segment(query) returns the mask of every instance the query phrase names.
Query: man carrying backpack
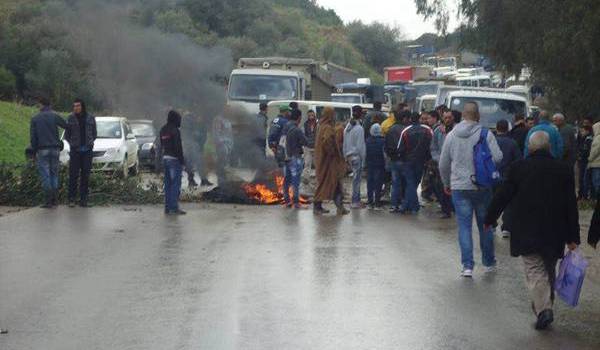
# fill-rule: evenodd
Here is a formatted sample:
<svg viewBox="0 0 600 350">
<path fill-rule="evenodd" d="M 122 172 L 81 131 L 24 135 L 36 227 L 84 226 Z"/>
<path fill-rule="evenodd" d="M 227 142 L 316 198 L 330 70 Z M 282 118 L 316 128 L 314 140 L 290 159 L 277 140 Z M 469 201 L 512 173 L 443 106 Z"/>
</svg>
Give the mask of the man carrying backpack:
<svg viewBox="0 0 600 350">
<path fill-rule="evenodd" d="M 451 193 L 456 212 L 459 234 L 459 245 L 461 250 L 462 272 L 462 277 L 472 277 L 474 265 L 473 252 L 472 230 L 473 214 L 475 214 L 480 235 L 480 244 L 482 252 L 482 261 L 486 272 L 494 272 L 496 263 L 494 249 L 493 233 L 491 229 L 484 230 L 484 221 L 491 198 L 494 181 L 499 180 L 499 175 L 492 164 L 502 161 L 502 153 L 492 132 L 479 124 L 480 116 L 477 104 L 473 102 L 466 102 L 462 115 L 463 119 L 446 137 L 440 158 L 439 169 L 447 194 Z M 485 161 L 494 162 L 489 164 Z"/>
</svg>

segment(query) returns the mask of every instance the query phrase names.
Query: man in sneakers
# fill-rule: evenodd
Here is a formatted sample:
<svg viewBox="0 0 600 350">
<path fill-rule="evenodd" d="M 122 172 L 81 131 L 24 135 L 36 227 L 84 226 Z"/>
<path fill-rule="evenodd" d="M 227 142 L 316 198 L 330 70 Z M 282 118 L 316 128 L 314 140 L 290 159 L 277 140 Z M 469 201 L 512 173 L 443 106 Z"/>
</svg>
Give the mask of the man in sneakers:
<svg viewBox="0 0 600 350">
<path fill-rule="evenodd" d="M 531 134 L 528 141 L 529 154 L 527 159 L 515 162 L 508 172 L 507 178 L 495 195 L 490 205 L 485 221 L 486 227 L 492 226 L 509 204 L 513 207 L 514 218 L 510 240 L 511 255 L 515 257 L 521 256 L 524 264 L 527 284 L 531 296 L 533 309 L 537 317 L 536 329 L 540 330 L 548 327 L 553 321 L 554 280 L 557 261 L 564 256 L 565 244 L 569 250 L 575 250 L 580 243 L 580 231 L 577 204 L 575 193 L 575 183 L 573 171 L 569 164 L 552 156 L 550 137 L 545 131 L 538 131 Z"/>
<path fill-rule="evenodd" d="M 421 180 L 425 163 L 431 158 L 430 151 L 430 146 L 433 134 L 431 129 L 427 126 L 421 124 L 419 120 L 420 116 L 416 113 L 412 113 L 411 118 L 412 124 L 406 127 L 402 132 L 397 146 L 399 155 L 401 162 L 401 174 L 403 181 L 406 185 L 405 192 L 400 211 L 403 213 L 409 213 L 416 214 L 420 210 L 420 206 L 417 193 L 417 189 Z"/>
<path fill-rule="evenodd" d="M 394 115 L 396 119 L 396 123 L 389 130 L 385 135 L 385 151 L 390 161 L 389 164 L 392 180 L 390 198 L 391 200 L 390 213 L 396 213 L 400 212 L 400 203 L 402 199 L 405 186 L 402 175 L 402 163 L 399 151 L 398 145 L 400 141 L 402 132 L 407 125 L 405 124 L 410 118 L 410 112 L 406 111 L 396 111 Z"/>
<path fill-rule="evenodd" d="M 473 218 L 474 212 L 480 235 L 480 243 L 482 254 L 482 262 L 488 272 L 493 272 L 496 264 L 494 249 L 494 237 L 491 229 L 484 229 L 484 220 L 492 194 L 491 189 L 478 187 L 471 178 L 475 178 L 474 153 L 474 146 L 479 142 L 483 126 L 479 124 L 480 116 L 477 104 L 473 102 L 466 102 L 462 113 L 463 121 L 456 125 L 452 131 L 447 135 L 442 148 L 439 166 L 441 176 L 447 193 L 451 193 L 455 208 L 458 227 L 459 244 L 461 252 L 461 259 L 463 267 L 462 276 L 467 277 L 472 277 L 474 267 L 472 234 Z M 499 163 L 502 159 L 502 153 L 493 134 L 488 131 L 486 140 L 494 162 Z"/>
<path fill-rule="evenodd" d="M 286 157 L 284 181 L 283 189 L 284 195 L 284 200 L 287 207 L 294 207 L 297 209 L 303 209 L 299 202 L 299 192 L 301 177 L 304 167 L 303 149 L 306 145 L 307 141 L 303 131 L 299 127 L 301 120 L 301 112 L 298 108 L 291 112 L 290 120 L 287 125 L 286 146 Z M 289 191 L 292 186 L 293 194 L 293 198 L 290 202 Z"/>
<path fill-rule="evenodd" d="M 362 170 L 366 155 L 366 150 L 364 132 L 362 125 L 362 118 L 363 112 L 361 106 L 355 105 L 352 109 L 353 116 L 351 120 L 347 125 L 344 131 L 343 144 L 343 154 L 353 173 L 352 192 L 352 209 L 360 209 L 363 207 L 361 201 L 360 194 Z"/>
</svg>

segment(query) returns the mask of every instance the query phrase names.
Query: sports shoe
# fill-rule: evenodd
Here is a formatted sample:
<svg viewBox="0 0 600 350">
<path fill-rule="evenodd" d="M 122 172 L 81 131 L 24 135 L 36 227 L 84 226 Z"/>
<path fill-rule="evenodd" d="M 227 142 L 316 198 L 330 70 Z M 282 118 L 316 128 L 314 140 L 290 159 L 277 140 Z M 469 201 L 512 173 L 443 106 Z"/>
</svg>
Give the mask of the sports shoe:
<svg viewBox="0 0 600 350">
<path fill-rule="evenodd" d="M 504 238 L 509 238 L 511 233 L 509 232 L 511 231 L 503 230 L 501 233 L 501 237 Z"/>
<path fill-rule="evenodd" d="M 550 309 L 544 309 L 538 316 L 538 318 L 534 328 L 537 330 L 543 330 L 547 328 L 553 321 L 553 311 Z"/>
<path fill-rule="evenodd" d="M 484 267 L 484 273 L 489 274 L 489 273 L 493 273 L 497 272 L 497 266 L 495 265 L 491 266 L 488 266 Z"/>
<path fill-rule="evenodd" d="M 389 212 L 392 213 L 400 213 L 400 208 L 396 207 L 392 207 L 394 206 L 390 207 Z"/>
<path fill-rule="evenodd" d="M 351 205 L 351 209 L 363 209 L 364 207 L 363 203 L 359 202 L 355 202 L 357 203 L 352 203 Z"/>
<path fill-rule="evenodd" d="M 461 276 L 467 278 L 471 278 L 473 277 L 473 273 L 472 269 L 463 269 L 461 273 Z"/>
</svg>

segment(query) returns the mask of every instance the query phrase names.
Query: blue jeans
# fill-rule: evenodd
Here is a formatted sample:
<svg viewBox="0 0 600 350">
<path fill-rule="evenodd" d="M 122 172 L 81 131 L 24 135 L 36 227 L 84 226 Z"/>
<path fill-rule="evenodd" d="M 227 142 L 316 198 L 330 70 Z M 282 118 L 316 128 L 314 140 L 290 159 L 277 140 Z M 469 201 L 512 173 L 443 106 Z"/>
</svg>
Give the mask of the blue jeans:
<svg viewBox="0 0 600 350">
<path fill-rule="evenodd" d="M 379 204 L 381 196 L 385 173 L 385 167 L 379 168 L 367 168 L 367 200 L 369 204 Z"/>
<path fill-rule="evenodd" d="M 182 170 L 182 163 L 177 159 L 163 159 L 164 173 L 164 183 L 165 205 L 165 212 L 174 212 L 180 209 L 178 203 L 181 190 Z"/>
<path fill-rule="evenodd" d="M 402 169 L 403 163 L 400 161 L 390 161 L 390 169 L 392 176 L 391 201 L 391 206 L 395 208 L 399 207 L 402 198 L 405 185 L 403 176 L 402 175 Z"/>
<path fill-rule="evenodd" d="M 589 162 L 580 160 L 578 161 L 579 173 L 579 192 L 578 194 L 580 198 L 590 198 L 591 188 L 591 174 L 590 169 L 587 169 L 588 163 Z"/>
<path fill-rule="evenodd" d="M 597 198 L 600 194 L 600 168 L 591 168 L 587 170 L 591 172 L 592 191 L 595 195 Z"/>
<path fill-rule="evenodd" d="M 45 191 L 57 190 L 59 183 L 58 179 L 59 167 L 59 153 L 60 153 L 58 149 L 43 149 L 38 151 L 36 155 L 38 171 L 42 181 L 42 186 Z"/>
<path fill-rule="evenodd" d="M 290 203 L 290 197 L 289 190 L 291 185 L 293 192 L 293 203 L 298 205 L 299 201 L 299 190 L 300 186 L 301 178 L 304 168 L 304 160 L 302 156 L 298 157 L 292 157 L 285 163 L 284 172 L 285 173 L 284 180 L 283 188 L 284 200 L 286 203 Z"/>
<path fill-rule="evenodd" d="M 361 198 L 361 194 L 360 190 L 362 177 L 362 160 L 357 157 L 351 160 L 350 163 L 353 174 L 352 183 L 352 203 L 360 203 Z"/>
<path fill-rule="evenodd" d="M 423 170 L 423 164 L 419 162 L 404 162 L 401 167 L 401 173 L 403 180 L 405 184 L 405 189 L 404 198 L 402 202 L 402 209 L 408 211 L 413 212 L 417 212 L 420 210 L 420 206 L 417 193 L 417 189 L 422 178 Z"/>
<path fill-rule="evenodd" d="M 458 227 L 458 235 L 461 252 L 461 258 L 462 264 L 465 269 L 473 269 L 474 265 L 473 254 L 472 230 L 473 226 L 473 213 L 475 213 L 476 220 L 480 235 L 480 246 L 482 253 L 482 262 L 484 266 L 494 266 L 496 263 L 494 249 L 494 239 L 492 229 L 485 231 L 483 226 L 486 214 L 491 198 L 491 190 L 457 190 L 452 192 L 452 197 L 455 208 Z"/>
</svg>

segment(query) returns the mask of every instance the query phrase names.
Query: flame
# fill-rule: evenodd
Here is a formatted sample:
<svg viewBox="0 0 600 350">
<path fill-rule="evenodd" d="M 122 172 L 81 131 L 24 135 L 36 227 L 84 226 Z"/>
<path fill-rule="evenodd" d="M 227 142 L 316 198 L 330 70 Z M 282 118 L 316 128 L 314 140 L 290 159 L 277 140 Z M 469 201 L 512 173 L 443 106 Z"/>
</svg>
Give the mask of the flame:
<svg viewBox="0 0 600 350">
<path fill-rule="evenodd" d="M 284 203 L 283 189 L 284 177 L 276 174 L 274 181 L 276 189 L 271 189 L 266 184 L 256 183 L 250 183 L 243 185 L 243 189 L 247 196 L 252 199 L 259 203 L 271 205 L 272 204 Z M 304 197 L 300 195 L 300 203 L 307 204 L 308 200 Z M 290 187 L 289 192 L 290 198 L 292 198 L 293 192 Z"/>
</svg>

